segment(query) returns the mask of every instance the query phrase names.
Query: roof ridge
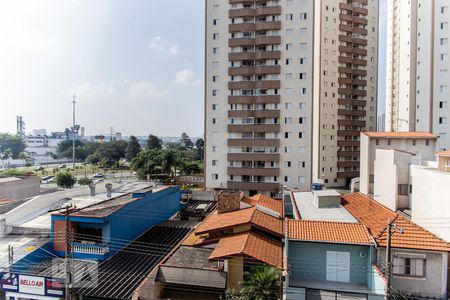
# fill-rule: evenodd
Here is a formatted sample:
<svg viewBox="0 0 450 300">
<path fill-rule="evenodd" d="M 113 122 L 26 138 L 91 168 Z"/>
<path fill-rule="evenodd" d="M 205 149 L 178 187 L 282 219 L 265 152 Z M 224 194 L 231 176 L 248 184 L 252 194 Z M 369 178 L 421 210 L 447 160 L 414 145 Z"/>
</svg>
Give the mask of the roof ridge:
<svg viewBox="0 0 450 300">
<path fill-rule="evenodd" d="M 356 223 L 352 222 L 347 222 L 340 220 L 335 221 L 329 220 L 316 220 L 298 219 L 289 219 L 289 221 L 298 222 L 302 222 L 319 223 L 334 223 L 341 224 L 358 225 L 365 225 L 361 223 L 360 222 Z"/>
<path fill-rule="evenodd" d="M 450 242 L 447 241 L 438 236 L 432 232 L 423 227 L 409 219 L 405 217 L 398 214 L 398 218 L 395 219 L 401 218 L 412 225 L 417 227 L 425 231 L 446 244 L 450 247 Z"/>
</svg>

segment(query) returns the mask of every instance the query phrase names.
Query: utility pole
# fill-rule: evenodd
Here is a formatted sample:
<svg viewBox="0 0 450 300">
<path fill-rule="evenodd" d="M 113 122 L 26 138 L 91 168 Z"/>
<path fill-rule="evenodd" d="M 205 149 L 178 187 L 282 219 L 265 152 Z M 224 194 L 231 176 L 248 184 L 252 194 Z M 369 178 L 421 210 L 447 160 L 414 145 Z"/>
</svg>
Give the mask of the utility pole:
<svg viewBox="0 0 450 300">
<path fill-rule="evenodd" d="M 14 251 L 12 246 L 10 245 L 8 245 L 8 258 L 9 272 L 12 272 L 13 266 L 13 261 Z"/>
<path fill-rule="evenodd" d="M 392 268 L 391 247 L 392 229 L 396 232 L 403 234 L 403 229 L 396 226 L 396 224 L 393 224 L 391 218 L 389 221 L 388 219 L 387 229 L 387 233 L 386 254 L 386 264 L 387 272 L 386 293 L 387 299 L 391 299 L 391 286 Z"/>
<path fill-rule="evenodd" d="M 73 148 L 72 151 L 72 156 L 73 168 L 75 171 L 75 134 L 76 130 L 75 125 L 75 113 L 76 97 L 78 97 L 74 94 L 72 97 L 73 99 L 72 103 L 73 105 L 73 120 L 72 135 L 73 145 L 72 143 Z"/>
</svg>

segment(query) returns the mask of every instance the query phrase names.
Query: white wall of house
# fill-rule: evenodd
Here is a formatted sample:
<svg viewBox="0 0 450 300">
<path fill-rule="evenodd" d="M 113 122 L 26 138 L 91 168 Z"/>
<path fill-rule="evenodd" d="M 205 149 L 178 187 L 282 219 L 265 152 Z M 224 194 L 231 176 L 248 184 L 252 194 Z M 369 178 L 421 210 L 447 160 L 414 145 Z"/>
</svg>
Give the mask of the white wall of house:
<svg viewBox="0 0 450 300">
<path fill-rule="evenodd" d="M 412 206 L 412 221 L 416 223 L 447 241 L 450 241 L 450 203 L 449 199 L 450 191 L 450 173 L 441 172 L 437 169 L 418 166 L 413 165 L 410 170 L 412 181 L 411 180 L 412 188 L 411 200 Z"/>
</svg>

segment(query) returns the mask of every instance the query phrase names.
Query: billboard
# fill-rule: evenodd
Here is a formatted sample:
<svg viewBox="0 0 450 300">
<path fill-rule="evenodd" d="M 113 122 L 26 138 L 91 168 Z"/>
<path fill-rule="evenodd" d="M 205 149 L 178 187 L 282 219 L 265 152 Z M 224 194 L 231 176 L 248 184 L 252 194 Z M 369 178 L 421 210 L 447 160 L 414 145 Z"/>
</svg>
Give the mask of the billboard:
<svg viewBox="0 0 450 300">
<path fill-rule="evenodd" d="M 54 297 L 60 298 L 64 297 L 65 291 L 65 278 L 56 278 L 15 273 L 4 272 L 0 274 L 0 289 L 4 291 L 16 292 L 21 293 L 33 295 L 38 295 Z"/>
</svg>

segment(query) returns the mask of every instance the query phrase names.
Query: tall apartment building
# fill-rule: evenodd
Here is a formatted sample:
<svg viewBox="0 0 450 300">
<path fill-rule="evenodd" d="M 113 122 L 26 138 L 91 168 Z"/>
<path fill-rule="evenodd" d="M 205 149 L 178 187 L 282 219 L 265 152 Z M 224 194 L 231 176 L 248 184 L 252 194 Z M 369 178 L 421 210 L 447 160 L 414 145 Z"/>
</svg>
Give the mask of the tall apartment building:
<svg viewBox="0 0 450 300">
<path fill-rule="evenodd" d="M 450 74 L 448 74 L 450 67 L 449 55 L 450 51 L 449 44 L 450 33 L 449 29 L 450 15 L 448 0 L 389 0 L 388 5 L 388 17 L 387 78 L 386 101 L 386 131 L 422 131 L 431 132 L 439 136 L 439 149 L 450 149 L 450 125 L 449 121 L 450 111 L 448 104 L 450 94 L 449 87 Z"/>
<path fill-rule="evenodd" d="M 206 143 L 205 172 L 207 188 L 223 188 L 244 190 L 253 193 L 275 194 L 284 186 L 292 188 L 309 188 L 313 180 L 322 179 L 328 186 L 344 186 L 350 179 L 359 175 L 359 136 L 361 131 L 374 131 L 376 127 L 376 93 L 378 30 L 378 0 L 373 0 L 206 0 L 206 44 L 205 113 Z"/>
</svg>

